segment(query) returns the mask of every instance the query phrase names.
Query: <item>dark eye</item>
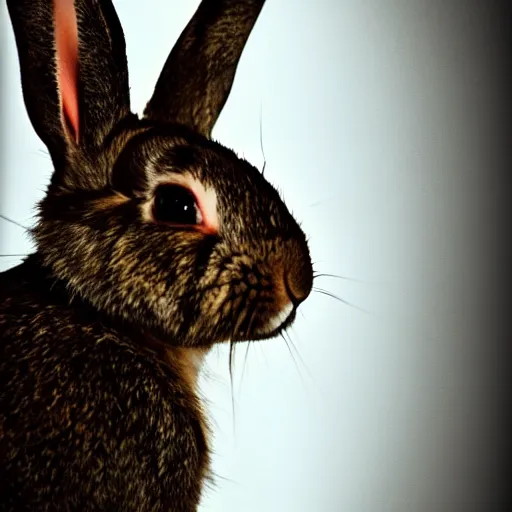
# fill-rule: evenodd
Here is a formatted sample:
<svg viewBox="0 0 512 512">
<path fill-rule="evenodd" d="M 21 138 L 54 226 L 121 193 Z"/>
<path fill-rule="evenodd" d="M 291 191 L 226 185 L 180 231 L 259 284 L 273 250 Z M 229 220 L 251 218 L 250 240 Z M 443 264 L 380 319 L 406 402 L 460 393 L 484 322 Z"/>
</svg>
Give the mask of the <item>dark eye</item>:
<svg viewBox="0 0 512 512">
<path fill-rule="evenodd" d="M 177 224 L 187 224 L 192 225 L 199 224 L 201 220 L 200 216 L 193 193 L 187 189 L 179 185 L 160 185 L 155 192 L 154 209 L 154 216 L 156 221 L 167 222 Z"/>
</svg>

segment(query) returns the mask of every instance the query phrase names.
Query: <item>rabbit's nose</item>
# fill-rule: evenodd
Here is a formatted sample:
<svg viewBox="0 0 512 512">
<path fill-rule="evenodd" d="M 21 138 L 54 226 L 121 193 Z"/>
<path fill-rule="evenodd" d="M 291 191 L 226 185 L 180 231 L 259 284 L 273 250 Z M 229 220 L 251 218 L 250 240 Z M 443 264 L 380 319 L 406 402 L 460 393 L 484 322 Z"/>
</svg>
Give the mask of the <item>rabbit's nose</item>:
<svg viewBox="0 0 512 512">
<path fill-rule="evenodd" d="M 296 307 L 308 297 L 312 289 L 313 275 L 312 266 L 309 257 L 295 261 L 291 261 L 286 265 L 284 275 L 284 282 L 286 291 L 292 303 Z"/>
</svg>

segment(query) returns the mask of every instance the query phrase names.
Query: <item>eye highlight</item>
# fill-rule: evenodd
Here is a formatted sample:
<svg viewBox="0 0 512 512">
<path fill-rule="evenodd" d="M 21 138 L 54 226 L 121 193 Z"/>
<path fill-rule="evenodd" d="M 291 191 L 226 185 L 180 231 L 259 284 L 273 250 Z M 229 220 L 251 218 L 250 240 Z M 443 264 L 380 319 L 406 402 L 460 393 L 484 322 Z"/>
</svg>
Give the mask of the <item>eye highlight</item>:
<svg viewBox="0 0 512 512">
<path fill-rule="evenodd" d="M 174 184 L 167 184 L 158 186 L 155 192 L 153 208 L 153 214 L 156 221 L 170 223 L 180 225 L 197 225 L 202 223 L 202 217 L 194 195 L 190 190 L 180 185 Z"/>
</svg>

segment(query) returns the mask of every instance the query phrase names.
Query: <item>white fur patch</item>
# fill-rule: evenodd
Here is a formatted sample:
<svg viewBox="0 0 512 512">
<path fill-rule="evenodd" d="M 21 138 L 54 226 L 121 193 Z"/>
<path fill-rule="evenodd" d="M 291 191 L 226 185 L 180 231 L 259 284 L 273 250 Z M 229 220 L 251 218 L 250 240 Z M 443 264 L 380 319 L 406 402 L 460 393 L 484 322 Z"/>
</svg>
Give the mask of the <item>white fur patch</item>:
<svg viewBox="0 0 512 512">
<path fill-rule="evenodd" d="M 271 318 L 264 327 L 258 329 L 257 332 L 258 335 L 262 335 L 270 333 L 279 328 L 289 317 L 293 310 L 293 306 L 291 303 L 287 303 L 287 305 L 278 313 Z"/>
</svg>

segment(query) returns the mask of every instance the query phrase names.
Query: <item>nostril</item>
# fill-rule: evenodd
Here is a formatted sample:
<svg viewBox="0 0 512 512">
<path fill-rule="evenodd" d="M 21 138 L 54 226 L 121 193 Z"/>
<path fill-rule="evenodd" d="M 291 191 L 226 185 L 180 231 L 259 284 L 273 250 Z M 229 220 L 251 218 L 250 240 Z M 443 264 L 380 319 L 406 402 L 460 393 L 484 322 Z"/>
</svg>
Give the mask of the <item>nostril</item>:
<svg viewBox="0 0 512 512">
<path fill-rule="evenodd" d="M 311 291 L 312 285 L 312 272 L 307 270 L 307 266 L 300 268 L 293 268 L 285 272 L 284 277 L 284 282 L 287 294 L 295 307 L 296 307 L 308 297 Z"/>
</svg>

